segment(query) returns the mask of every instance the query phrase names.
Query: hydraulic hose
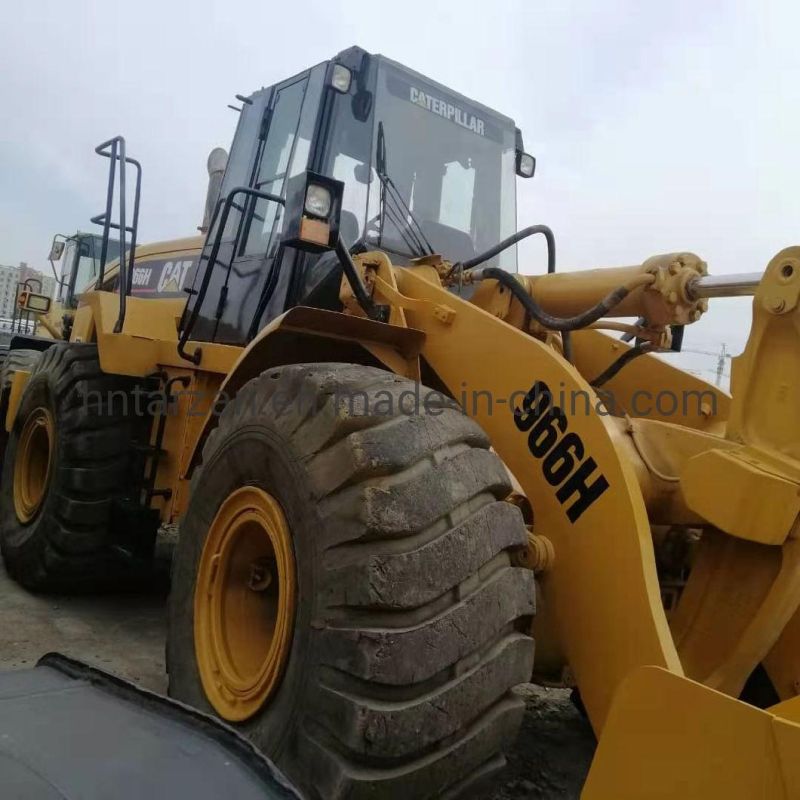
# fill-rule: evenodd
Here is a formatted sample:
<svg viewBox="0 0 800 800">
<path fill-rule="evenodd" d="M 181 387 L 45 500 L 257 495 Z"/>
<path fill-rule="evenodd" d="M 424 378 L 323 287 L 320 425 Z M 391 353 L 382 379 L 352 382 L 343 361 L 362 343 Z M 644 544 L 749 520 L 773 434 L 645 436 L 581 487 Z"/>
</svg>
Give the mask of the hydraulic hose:
<svg viewBox="0 0 800 800">
<path fill-rule="evenodd" d="M 647 283 L 651 283 L 654 278 L 650 275 L 640 275 L 626 285 L 621 286 L 611 292 L 595 305 L 583 312 L 572 317 L 556 317 L 544 311 L 512 274 L 498 268 L 485 268 L 480 271 L 480 279 L 494 279 L 507 288 L 534 320 L 544 327 L 556 331 L 572 331 L 589 326 L 607 314 L 627 296 L 631 290 Z"/>
<path fill-rule="evenodd" d="M 561 336 L 562 342 L 562 352 L 564 357 L 570 364 L 574 364 L 573 357 L 573 351 L 571 338 L 571 334 L 567 331 L 563 331 Z"/>
<path fill-rule="evenodd" d="M 653 347 L 648 344 L 641 344 L 630 348 L 609 365 L 603 372 L 589 383 L 594 388 L 599 388 L 614 377 L 629 363 L 640 356 L 652 351 Z"/>
<path fill-rule="evenodd" d="M 488 250 L 468 260 L 454 266 L 453 272 L 458 270 L 465 271 L 471 269 L 488 260 L 522 240 L 534 234 L 542 234 L 546 238 L 548 259 L 547 264 L 547 272 L 551 274 L 555 272 L 556 264 L 556 251 L 554 234 L 548 226 L 541 224 L 527 227 L 507 238 Z"/>
</svg>

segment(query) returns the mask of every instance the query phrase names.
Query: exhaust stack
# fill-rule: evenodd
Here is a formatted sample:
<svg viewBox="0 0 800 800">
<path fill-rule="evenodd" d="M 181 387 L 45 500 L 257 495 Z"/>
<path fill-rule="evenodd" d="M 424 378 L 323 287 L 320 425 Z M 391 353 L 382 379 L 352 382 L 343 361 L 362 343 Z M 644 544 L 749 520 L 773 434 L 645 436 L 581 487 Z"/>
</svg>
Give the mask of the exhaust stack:
<svg viewBox="0 0 800 800">
<path fill-rule="evenodd" d="M 218 147 L 212 150 L 208 156 L 207 165 L 209 180 L 202 225 L 197 229 L 205 235 L 208 231 L 215 208 L 220 196 L 222 182 L 228 159 L 228 154 L 225 149 Z"/>
</svg>

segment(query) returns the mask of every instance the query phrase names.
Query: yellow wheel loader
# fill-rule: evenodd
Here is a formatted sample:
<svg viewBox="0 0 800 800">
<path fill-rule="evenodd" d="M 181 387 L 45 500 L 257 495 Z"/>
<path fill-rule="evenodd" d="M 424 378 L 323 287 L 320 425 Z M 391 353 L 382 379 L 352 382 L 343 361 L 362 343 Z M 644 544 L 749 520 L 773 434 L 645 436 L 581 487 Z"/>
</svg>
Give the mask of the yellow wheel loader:
<svg viewBox="0 0 800 800">
<path fill-rule="evenodd" d="M 56 283 L 55 297 L 42 293 L 41 280 L 29 279 L 17 286 L 16 304 L 8 343 L 0 347 L 0 414 L 5 415 L 11 383 L 16 370 L 30 371 L 53 340 L 69 339 L 72 316 L 81 291 L 89 286 L 97 272 L 102 246 L 102 236 L 79 232 L 73 235 L 55 234 L 48 257 Z M 117 259 L 119 254 L 119 241 L 110 238 L 107 243 L 107 259 Z M 4 446 L 5 434 L 0 434 L 0 458 Z M 114 274 L 111 268 L 108 275 Z"/>
<path fill-rule="evenodd" d="M 108 238 L 103 256 L 103 236 L 79 232 L 73 235 L 55 234 L 48 258 L 56 280 L 56 292 L 54 298 L 41 294 L 31 282 L 18 287 L 17 303 L 8 344 L 0 346 L 0 417 L 5 417 L 10 389 L 15 372 L 31 370 L 54 340 L 69 340 L 74 313 L 83 292 L 96 288 L 101 263 L 110 262 L 104 272 L 103 291 L 117 291 L 119 283 L 119 240 Z M 204 238 L 195 236 L 136 247 L 135 240 L 130 244 L 133 252 L 131 279 L 131 294 L 150 299 L 185 297 L 184 286 L 190 284 L 199 259 Z M 0 430 L 0 464 L 5 444 L 6 433 L 3 426 Z M 225 152 L 217 149 L 217 159 Z M 213 188 L 213 175 L 208 189 Z"/>
<path fill-rule="evenodd" d="M 158 523 L 181 523 L 172 576 L 167 653 L 170 694 L 235 725 L 313 798 L 435 798 L 473 795 L 494 781 L 524 710 L 512 687 L 529 679 L 575 686 L 600 742 L 584 791 L 585 798 L 794 798 L 800 796 L 800 571 L 796 562 L 800 477 L 800 247 L 784 249 L 758 274 L 712 277 L 700 257 L 680 251 L 628 266 L 560 274 L 552 231 L 540 224 L 516 232 L 515 176 L 531 177 L 535 166 L 513 121 L 381 56 L 354 49 L 243 99 L 228 166 L 188 298 L 148 300 L 132 295 L 133 258 L 122 258 L 118 291 L 86 291 L 76 309 L 69 342 L 54 342 L 33 370 L 15 372 L 5 421 L 9 436 L 0 491 L 0 537 L 7 568 L 26 587 L 76 589 L 117 582 L 147 558 Z M 666 356 L 714 297 L 754 294 L 752 331 L 744 353 L 732 362 L 732 396 L 670 365 Z M 529 235 L 545 237 L 548 265 L 518 275 L 515 243 Z M 117 229 L 125 248 L 125 143 L 119 136 L 104 147 L 121 192 Z"/>
<path fill-rule="evenodd" d="M 79 232 L 71 237 L 55 234 L 48 257 L 57 283 L 56 298 L 43 293 L 42 281 L 33 277 L 18 283 L 9 334 L 0 347 L 0 415 L 5 415 L 10 387 L 15 371 L 30 371 L 41 356 L 42 349 L 49 347 L 51 339 L 68 339 L 70 319 L 67 310 L 77 306 L 75 287 L 85 285 L 81 278 L 88 277 L 99 256 L 101 237 Z M 110 239 L 108 246 L 116 258 L 118 243 Z M 0 434 L 0 459 L 5 445 L 5 429 Z M 60 261 L 60 271 L 55 265 Z"/>
</svg>

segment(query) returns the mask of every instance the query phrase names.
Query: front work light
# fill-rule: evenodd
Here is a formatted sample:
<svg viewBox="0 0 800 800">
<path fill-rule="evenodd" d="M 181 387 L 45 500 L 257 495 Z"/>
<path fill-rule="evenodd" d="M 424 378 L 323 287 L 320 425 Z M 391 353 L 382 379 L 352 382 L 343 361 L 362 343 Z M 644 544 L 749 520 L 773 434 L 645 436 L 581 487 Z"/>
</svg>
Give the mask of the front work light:
<svg viewBox="0 0 800 800">
<path fill-rule="evenodd" d="M 518 176 L 525 178 L 533 177 L 536 165 L 536 160 L 533 156 L 521 151 L 517 151 L 516 158 L 516 171 Z"/>
<path fill-rule="evenodd" d="M 307 188 L 305 203 L 305 211 L 312 216 L 323 218 L 327 218 L 331 209 L 331 194 L 328 188 L 319 184 L 310 183 Z"/>
<path fill-rule="evenodd" d="M 346 94 L 349 90 L 352 79 L 352 74 L 348 68 L 340 64 L 334 64 L 330 76 L 331 85 L 338 93 Z"/>
<path fill-rule="evenodd" d="M 288 180 L 285 198 L 285 220 L 282 241 L 284 245 L 311 252 L 320 252 L 335 248 L 339 235 L 341 208 L 344 186 L 342 182 L 310 171 L 306 171 Z"/>
<path fill-rule="evenodd" d="M 24 312 L 30 312 L 38 314 L 46 314 L 50 311 L 51 300 L 48 296 L 35 293 L 28 290 L 23 290 L 18 297 L 18 307 Z"/>
</svg>

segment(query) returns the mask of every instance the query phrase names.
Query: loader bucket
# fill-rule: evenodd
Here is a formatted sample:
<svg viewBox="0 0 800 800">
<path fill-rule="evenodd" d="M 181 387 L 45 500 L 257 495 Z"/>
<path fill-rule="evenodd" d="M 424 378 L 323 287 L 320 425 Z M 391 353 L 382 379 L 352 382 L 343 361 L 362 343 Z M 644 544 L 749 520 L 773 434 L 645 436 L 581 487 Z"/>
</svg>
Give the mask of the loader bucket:
<svg viewBox="0 0 800 800">
<path fill-rule="evenodd" d="M 673 799 L 692 800 L 781 800 L 800 797 L 800 700 L 796 699 L 762 710 L 657 667 L 640 667 L 623 681 L 613 701 L 582 796 L 583 800 Z"/>
</svg>

